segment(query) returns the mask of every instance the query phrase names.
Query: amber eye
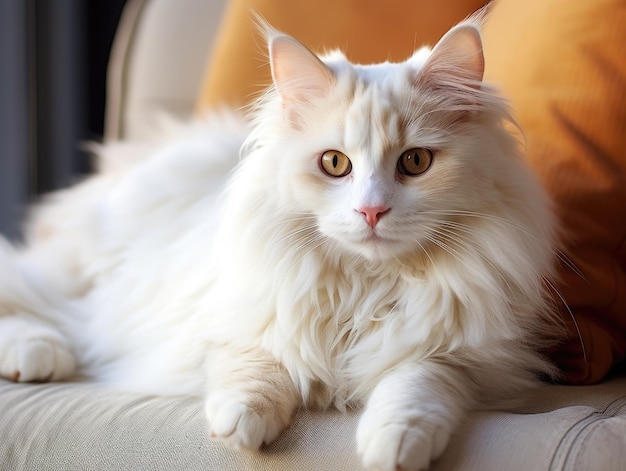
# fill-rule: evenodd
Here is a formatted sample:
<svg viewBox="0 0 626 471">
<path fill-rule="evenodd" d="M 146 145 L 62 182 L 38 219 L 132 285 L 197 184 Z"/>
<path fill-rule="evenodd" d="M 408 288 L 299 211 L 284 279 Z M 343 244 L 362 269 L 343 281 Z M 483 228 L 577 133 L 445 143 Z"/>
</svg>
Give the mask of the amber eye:
<svg viewBox="0 0 626 471">
<path fill-rule="evenodd" d="M 323 153 L 320 160 L 320 164 L 323 171 L 327 174 L 334 177 L 342 177 L 348 175 L 351 171 L 352 167 L 350 159 L 346 155 L 341 152 L 333 150 L 330 150 Z"/>
<path fill-rule="evenodd" d="M 402 153 L 398 161 L 397 168 L 400 173 L 410 176 L 415 176 L 425 173 L 430 167 L 433 160 L 433 155 L 431 150 L 424 148 L 412 148 Z"/>
</svg>

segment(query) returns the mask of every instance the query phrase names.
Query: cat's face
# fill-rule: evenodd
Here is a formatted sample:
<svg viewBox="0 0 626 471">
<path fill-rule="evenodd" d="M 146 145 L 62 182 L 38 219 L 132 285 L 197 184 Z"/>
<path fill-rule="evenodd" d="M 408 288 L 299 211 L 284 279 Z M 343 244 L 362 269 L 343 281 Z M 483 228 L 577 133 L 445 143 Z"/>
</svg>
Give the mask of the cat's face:
<svg viewBox="0 0 626 471">
<path fill-rule="evenodd" d="M 355 67 L 337 52 L 321 61 L 289 37 L 271 49 L 274 78 L 282 100 L 283 118 L 286 124 L 284 151 L 290 155 L 284 159 L 281 178 L 285 181 L 294 204 L 303 212 L 314 215 L 316 228 L 333 246 L 372 259 L 398 257 L 439 244 L 441 236 L 454 237 L 452 220 L 464 211 L 474 211 L 493 199 L 494 166 L 486 160 L 485 146 L 494 146 L 489 133 L 476 110 L 483 65 L 479 42 L 472 32 L 461 31 L 431 52 L 421 50 L 405 63 Z"/>
</svg>

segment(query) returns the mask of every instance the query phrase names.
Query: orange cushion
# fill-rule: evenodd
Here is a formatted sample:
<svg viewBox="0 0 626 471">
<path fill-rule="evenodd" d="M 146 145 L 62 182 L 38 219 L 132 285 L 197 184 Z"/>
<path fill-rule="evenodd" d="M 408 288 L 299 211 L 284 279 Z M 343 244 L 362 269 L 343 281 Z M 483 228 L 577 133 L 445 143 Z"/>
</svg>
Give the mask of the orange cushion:
<svg viewBox="0 0 626 471">
<path fill-rule="evenodd" d="M 574 383 L 591 383 L 602 379 L 611 368 L 624 360 L 626 353 L 626 55 L 626 9 L 622 0 L 598 0 L 587 2 L 574 2 L 567 0 L 546 0 L 530 2 L 519 0 L 499 0 L 492 11 L 484 31 L 486 79 L 498 84 L 510 99 L 526 137 L 528 160 L 556 201 L 556 209 L 563 223 L 564 254 L 580 273 L 566 263 L 561 265 L 562 281 L 558 288 L 576 319 L 585 349 L 586 359 L 574 324 L 566 308 L 562 310 L 572 337 L 552 355 L 565 372 L 565 380 Z"/>
<path fill-rule="evenodd" d="M 249 0 L 231 0 L 209 62 L 201 93 L 199 107 L 200 111 L 219 105 L 242 105 L 261 92 L 271 82 L 263 40 L 252 25 L 252 11 L 258 12 L 274 27 L 296 37 L 314 51 L 319 52 L 340 48 L 350 60 L 360 63 L 380 62 L 386 60 L 401 61 L 409 57 L 416 48 L 425 44 L 433 44 L 452 26 L 485 4 L 487 0 L 446 0 L 435 2 L 430 0 L 384 1 L 323 0 L 311 1 Z"/>
</svg>

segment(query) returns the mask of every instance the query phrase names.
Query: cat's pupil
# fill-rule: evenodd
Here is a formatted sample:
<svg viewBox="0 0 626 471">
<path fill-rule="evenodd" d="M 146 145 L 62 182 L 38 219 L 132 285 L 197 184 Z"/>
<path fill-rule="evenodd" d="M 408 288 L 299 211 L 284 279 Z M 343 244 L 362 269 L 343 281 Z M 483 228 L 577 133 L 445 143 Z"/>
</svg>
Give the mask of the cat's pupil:
<svg viewBox="0 0 626 471">
<path fill-rule="evenodd" d="M 333 157 L 332 163 L 334 168 L 336 168 L 338 164 L 338 156 L 335 154 Z"/>
</svg>

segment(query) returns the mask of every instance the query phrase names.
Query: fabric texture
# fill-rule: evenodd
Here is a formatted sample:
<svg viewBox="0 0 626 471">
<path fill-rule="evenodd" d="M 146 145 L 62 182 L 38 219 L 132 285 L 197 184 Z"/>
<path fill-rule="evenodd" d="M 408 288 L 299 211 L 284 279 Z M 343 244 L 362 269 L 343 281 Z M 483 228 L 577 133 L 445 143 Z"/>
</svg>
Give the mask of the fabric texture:
<svg viewBox="0 0 626 471">
<path fill-rule="evenodd" d="M 484 31 L 486 79 L 498 85 L 510 100 L 526 139 L 528 160 L 555 200 L 557 213 L 562 223 L 564 245 L 561 268 L 562 280 L 557 287 L 568 308 L 555 296 L 571 335 L 567 342 L 556 349 L 552 356 L 564 372 L 564 380 L 574 383 L 592 383 L 600 380 L 626 357 L 626 131 L 624 127 L 626 122 L 626 3 L 622 0 L 599 0 L 591 2 L 498 0 L 492 10 Z M 570 309 L 578 326 L 571 321 Z"/>
<path fill-rule="evenodd" d="M 49 470 L 117 471 L 142 470 L 235 471 L 243 470 L 276 471 L 308 470 L 348 471 L 361 469 L 356 452 L 355 434 L 358 418 L 358 412 L 341 413 L 333 410 L 324 412 L 302 411 L 296 415 L 293 425 L 271 445 L 258 452 L 235 451 L 209 439 L 201 399 L 180 397 L 158 397 L 113 391 L 92 384 L 76 383 L 52 384 L 15 384 L 0 380 L 0 469 L 16 471 Z M 589 387 L 547 386 L 530 395 L 524 405 L 512 412 L 472 412 L 460 428 L 443 456 L 433 464 L 432 470 L 494 471 L 561 470 L 601 469 L 605 471 L 622 471 L 626 458 L 626 376 L 603 384 Z"/>
</svg>

